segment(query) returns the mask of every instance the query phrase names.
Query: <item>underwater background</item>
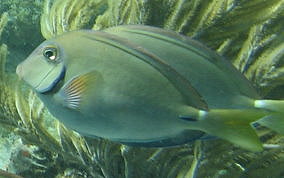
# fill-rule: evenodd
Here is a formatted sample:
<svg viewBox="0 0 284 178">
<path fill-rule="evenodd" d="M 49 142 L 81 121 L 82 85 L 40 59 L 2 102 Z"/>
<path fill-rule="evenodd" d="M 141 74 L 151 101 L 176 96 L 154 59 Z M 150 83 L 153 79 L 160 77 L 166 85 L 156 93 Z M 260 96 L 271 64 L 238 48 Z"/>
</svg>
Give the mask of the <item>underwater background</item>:
<svg viewBox="0 0 284 178">
<path fill-rule="evenodd" d="M 262 141 L 269 147 L 262 152 L 255 153 L 244 150 L 220 139 L 198 141 L 177 147 L 167 148 L 140 148 L 127 146 L 101 139 L 86 138 L 66 128 L 48 113 L 44 106 L 32 91 L 17 79 L 15 72 L 16 65 L 25 59 L 29 53 L 44 40 L 67 31 L 79 29 L 92 29 L 97 30 L 121 24 L 144 24 L 173 30 L 191 37 L 201 42 L 229 60 L 252 82 L 262 96 L 266 98 L 283 99 L 284 93 L 284 0 L 278 0 L 24 0 L 0 0 L 0 95 L 0 170 L 0 177 L 16 176 L 8 175 L 7 171 L 25 177 L 55 177 L 134 178 L 145 177 L 149 178 L 164 177 L 172 178 L 179 177 L 194 177 L 201 178 L 206 177 L 223 178 L 228 177 L 232 178 L 237 177 L 277 178 L 284 177 L 284 136 L 279 135 L 265 128 L 258 128 L 258 134 Z"/>
</svg>

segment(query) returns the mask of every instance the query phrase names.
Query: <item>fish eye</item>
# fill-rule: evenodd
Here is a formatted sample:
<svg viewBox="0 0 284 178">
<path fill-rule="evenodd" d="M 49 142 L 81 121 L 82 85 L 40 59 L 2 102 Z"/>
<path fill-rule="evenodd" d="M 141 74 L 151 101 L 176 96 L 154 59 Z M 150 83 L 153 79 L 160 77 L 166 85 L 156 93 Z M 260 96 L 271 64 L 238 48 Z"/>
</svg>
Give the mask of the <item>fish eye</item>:
<svg viewBox="0 0 284 178">
<path fill-rule="evenodd" d="M 43 52 L 43 56 L 47 58 L 47 59 L 51 61 L 55 61 L 57 57 L 57 52 L 56 48 L 48 47 L 49 48 L 45 48 Z"/>
</svg>

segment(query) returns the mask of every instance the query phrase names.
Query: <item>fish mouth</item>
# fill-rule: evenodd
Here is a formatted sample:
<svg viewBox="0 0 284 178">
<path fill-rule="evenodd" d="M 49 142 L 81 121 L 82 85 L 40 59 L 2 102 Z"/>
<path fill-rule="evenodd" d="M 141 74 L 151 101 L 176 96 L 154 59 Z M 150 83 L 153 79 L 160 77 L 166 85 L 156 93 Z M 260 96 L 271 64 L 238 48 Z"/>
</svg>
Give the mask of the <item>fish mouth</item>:
<svg viewBox="0 0 284 178">
<path fill-rule="evenodd" d="M 56 67 L 51 68 L 44 76 L 42 80 L 34 87 L 36 91 L 38 91 L 40 93 L 45 93 L 50 91 L 56 87 L 56 86 L 59 82 L 59 81 L 63 79 L 65 75 L 65 67 L 64 65 L 59 75 L 51 82 L 48 83 L 51 83 L 45 86 L 44 85 L 44 84 L 50 75 L 56 68 Z"/>
</svg>

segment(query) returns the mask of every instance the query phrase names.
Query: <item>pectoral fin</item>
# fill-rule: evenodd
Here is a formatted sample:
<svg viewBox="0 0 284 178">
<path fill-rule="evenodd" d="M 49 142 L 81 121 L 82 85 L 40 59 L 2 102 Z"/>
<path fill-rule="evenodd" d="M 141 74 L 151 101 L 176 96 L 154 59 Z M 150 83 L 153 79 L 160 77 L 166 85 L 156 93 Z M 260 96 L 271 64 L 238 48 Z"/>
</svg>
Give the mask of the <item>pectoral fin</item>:
<svg viewBox="0 0 284 178">
<path fill-rule="evenodd" d="M 214 109 L 207 112 L 199 110 L 198 119 L 195 122 L 190 116 L 188 122 L 190 123 L 189 126 L 193 129 L 197 129 L 205 132 L 219 137 L 244 148 L 253 151 L 260 151 L 263 149 L 260 141 L 256 133 L 252 127 L 251 123 L 259 119 L 267 114 L 265 111 L 257 110 L 227 109 Z M 185 116 L 180 119 L 187 120 Z"/>
<path fill-rule="evenodd" d="M 99 73 L 95 71 L 93 71 L 80 75 L 78 75 L 67 81 L 57 94 L 55 96 L 56 100 L 60 102 L 66 107 L 76 110 L 80 110 L 80 106 L 85 98 L 86 99 L 87 99 L 89 94 L 95 89 L 97 82 L 100 77 Z"/>
</svg>

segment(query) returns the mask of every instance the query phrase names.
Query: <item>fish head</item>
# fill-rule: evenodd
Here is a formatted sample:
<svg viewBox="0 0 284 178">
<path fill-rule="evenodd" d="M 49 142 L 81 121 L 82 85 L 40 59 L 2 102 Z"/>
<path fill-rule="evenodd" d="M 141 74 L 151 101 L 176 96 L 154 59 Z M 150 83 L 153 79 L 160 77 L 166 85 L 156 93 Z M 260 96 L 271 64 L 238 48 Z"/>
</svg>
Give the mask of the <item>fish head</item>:
<svg viewBox="0 0 284 178">
<path fill-rule="evenodd" d="M 47 92 L 53 89 L 60 80 L 64 77 L 65 73 L 64 57 L 64 53 L 62 49 L 56 42 L 52 41 L 45 41 L 39 46 L 22 62 L 17 66 L 16 72 L 18 76 L 32 87 L 36 92 L 43 93 Z"/>
</svg>

